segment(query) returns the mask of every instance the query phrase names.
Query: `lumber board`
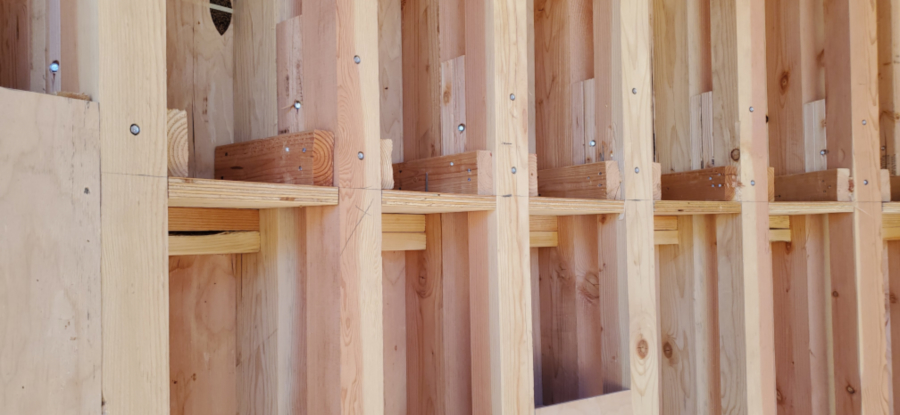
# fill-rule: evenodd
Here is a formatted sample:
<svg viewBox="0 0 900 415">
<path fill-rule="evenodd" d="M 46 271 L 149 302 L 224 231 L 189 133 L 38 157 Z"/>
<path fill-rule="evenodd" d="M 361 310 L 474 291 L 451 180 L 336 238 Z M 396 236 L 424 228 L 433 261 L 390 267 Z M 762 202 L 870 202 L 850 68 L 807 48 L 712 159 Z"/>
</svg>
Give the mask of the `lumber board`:
<svg viewBox="0 0 900 415">
<path fill-rule="evenodd" d="M 538 175 L 537 154 L 529 154 L 528 161 L 529 185 L 529 197 L 538 197 Z"/>
<path fill-rule="evenodd" d="M 434 0 L 412 0 L 402 4 L 401 8 L 402 77 L 403 156 L 406 161 L 430 158 L 447 154 L 442 150 L 441 105 L 441 63 L 438 30 L 439 21 L 438 2 Z"/>
<path fill-rule="evenodd" d="M 664 174 L 661 176 L 662 200 L 690 200 L 713 201 L 728 201 L 735 200 L 736 189 L 739 185 L 738 170 L 735 166 L 725 166 L 685 172 Z"/>
<path fill-rule="evenodd" d="M 791 242 L 791 233 L 790 229 L 770 229 L 769 236 L 769 242 Z M 780 381 L 779 385 L 784 385 Z M 773 263 L 774 261 L 777 259 L 773 259 Z"/>
<path fill-rule="evenodd" d="M 678 230 L 664 230 L 660 231 L 654 231 L 654 246 L 667 245 L 677 245 L 680 243 Z"/>
<path fill-rule="evenodd" d="M 298 15 L 289 19 L 281 21 L 276 25 L 276 50 L 275 57 L 276 61 L 277 119 L 278 124 L 277 128 L 278 134 L 298 133 L 305 130 L 305 105 L 310 103 L 304 102 L 303 85 L 303 16 Z"/>
<path fill-rule="evenodd" d="M 211 234 L 195 235 L 170 234 L 168 238 L 169 256 L 190 255 L 207 255 L 252 253 L 259 252 L 260 246 L 260 233 L 256 231 L 239 231 L 235 232 L 223 232 Z"/>
<path fill-rule="evenodd" d="M 557 231 L 535 231 L 531 230 L 529 239 L 530 241 L 530 248 L 542 248 L 557 247 L 559 244 L 559 236 Z"/>
<path fill-rule="evenodd" d="M 101 132 L 99 105 L 36 93 L 0 88 L 0 152 L 3 156 L 4 189 L 0 195 L 0 226 L 4 229 L 0 249 L 0 290 L 2 294 L 0 317 L 3 376 L 0 381 L 0 413 L 95 413 L 101 408 L 103 328 L 100 323 L 103 291 L 101 272 Z M 146 334 L 154 347 L 161 341 L 153 336 L 165 337 L 166 333 L 151 325 L 135 331 L 132 335 Z M 165 395 L 169 386 L 153 367 L 154 391 Z M 141 355 L 161 365 L 167 364 L 152 346 Z M 146 267 L 136 267 L 135 275 L 147 276 Z M 134 283 L 161 296 L 158 288 Z M 169 406 L 150 400 L 162 411 Z M 129 241 L 125 251 L 137 243 Z"/>
<path fill-rule="evenodd" d="M 407 413 L 407 368 L 406 281 L 406 253 L 401 251 L 382 251 L 384 311 L 384 367 L 385 413 Z"/>
<path fill-rule="evenodd" d="M 446 373 L 443 385 L 446 403 L 446 413 L 466 413 L 471 412 L 473 391 L 471 382 L 472 374 L 475 369 L 472 365 L 471 335 L 470 280 L 468 266 L 468 213 L 441 214 L 441 236 L 443 287 L 443 302 L 442 306 L 443 314 L 443 348 Z"/>
<path fill-rule="evenodd" d="M 448 155 L 466 152 L 466 98 L 465 94 L 466 88 L 465 78 L 466 72 L 465 56 L 463 55 L 441 62 L 440 67 L 440 106 L 441 154 Z"/>
<path fill-rule="evenodd" d="M 790 216 L 786 215 L 769 215 L 769 229 L 790 229 Z"/>
<path fill-rule="evenodd" d="M 898 141 L 900 130 L 895 114 L 900 111 L 900 67 L 893 59 L 900 51 L 900 19 L 897 15 L 898 4 L 892 0 L 878 0 L 877 5 L 877 44 L 879 104 L 879 123 L 882 164 L 882 168 L 889 169 L 892 175 L 900 175 L 900 169 L 898 169 L 897 156 L 900 145 Z"/>
<path fill-rule="evenodd" d="M 852 203 L 848 202 L 775 202 L 769 204 L 769 215 L 786 215 L 790 216 L 801 215 L 812 215 L 834 213 L 848 213 L 853 211 L 854 207 Z"/>
<path fill-rule="evenodd" d="M 543 197 L 530 197 L 530 213 L 534 215 L 559 216 L 584 215 L 613 214 L 624 213 L 624 203 L 619 200 L 600 200 L 578 199 L 555 198 Z"/>
<path fill-rule="evenodd" d="M 334 185 L 334 137 L 332 133 L 320 129 L 305 132 L 284 134 L 272 137 L 216 147 L 215 178 L 222 180 L 329 186 Z"/>
<path fill-rule="evenodd" d="M 678 224 L 679 220 L 677 216 L 654 216 L 654 231 L 669 231 L 678 230 L 679 228 Z"/>
<path fill-rule="evenodd" d="M 723 202 L 719 201 L 679 201 L 661 200 L 654 203 L 654 212 L 658 215 L 704 215 L 733 214 L 741 212 L 741 203 L 730 201 Z"/>
<path fill-rule="evenodd" d="M 828 152 L 826 134 L 826 112 L 825 99 L 807 103 L 803 105 L 803 127 L 805 166 L 805 171 L 810 172 L 827 170 Z M 804 55 L 809 55 L 810 51 L 804 51 Z"/>
<path fill-rule="evenodd" d="M 382 251 L 424 251 L 426 248 L 426 232 L 415 233 L 382 232 Z"/>
<path fill-rule="evenodd" d="M 558 231 L 558 216 L 551 216 L 531 215 L 529 218 L 529 230 L 532 232 L 553 232 Z"/>
<path fill-rule="evenodd" d="M 380 112 L 381 138 L 391 140 L 393 144 L 391 158 L 394 163 L 403 161 L 403 126 L 403 67 L 401 11 L 401 0 L 386 0 L 378 2 L 379 48 Z"/>
<path fill-rule="evenodd" d="M 536 409 L 535 415 L 585 415 L 589 414 L 600 415 L 628 415 L 633 413 L 631 391 L 623 391 L 599 396 L 570 402 L 562 404 L 547 406 Z"/>
<path fill-rule="evenodd" d="M 538 171 L 538 195 L 545 197 L 595 199 L 619 199 L 619 192 L 621 180 L 617 161 L 607 161 L 597 163 L 583 164 Z"/>
<path fill-rule="evenodd" d="M 882 206 L 882 210 L 885 215 L 889 215 L 887 214 L 893 215 L 900 214 L 900 203 L 894 202 L 890 202 L 888 203 L 883 203 Z"/>
<path fill-rule="evenodd" d="M 190 175 L 189 156 L 189 144 L 187 112 L 182 110 L 169 109 L 167 113 L 167 145 L 168 175 L 178 177 L 186 177 Z"/>
<path fill-rule="evenodd" d="M 395 190 L 487 195 L 493 194 L 493 162 L 491 152 L 487 151 L 474 151 L 465 153 L 416 160 L 393 164 Z"/>
<path fill-rule="evenodd" d="M 450 213 L 459 212 L 490 211 L 496 208 L 496 197 L 487 196 L 404 191 L 390 190 L 384 190 L 382 193 L 383 213 L 410 214 Z"/>
<path fill-rule="evenodd" d="M 255 209 L 227 209 L 193 208 L 169 207 L 168 212 L 168 232 L 235 231 L 259 231 L 259 211 Z"/>
<path fill-rule="evenodd" d="M 324 206 L 337 204 L 338 189 L 328 187 L 249 182 L 182 178 L 169 178 L 168 194 L 170 207 L 194 207 L 217 208 L 256 209 L 310 206 Z"/>
<path fill-rule="evenodd" d="M 381 139 L 381 173 L 382 181 L 381 188 L 385 190 L 389 190 L 394 188 L 394 183 L 392 161 L 393 141 L 388 139 Z"/>
<path fill-rule="evenodd" d="M 234 44 L 233 61 L 234 91 L 234 142 L 237 143 L 277 136 L 279 123 L 278 96 L 278 73 L 277 11 L 275 5 L 267 2 L 257 2 L 247 3 L 235 2 L 233 6 Z M 301 39 L 310 39 L 304 35 Z M 309 73 L 301 70 L 303 74 Z"/>
<path fill-rule="evenodd" d="M 850 170 L 842 168 L 828 170 L 779 176 L 775 176 L 775 201 L 779 202 L 788 201 L 840 201 L 847 202 L 851 201 L 854 185 L 850 178 Z"/>
<path fill-rule="evenodd" d="M 891 200 L 889 201 L 900 201 L 900 176 L 891 176 L 890 178 Z"/>
<path fill-rule="evenodd" d="M 889 170 L 885 169 L 882 169 L 878 172 L 880 173 L 879 182 L 880 183 L 881 199 L 882 202 L 891 202 L 891 178 Z"/>
<path fill-rule="evenodd" d="M 382 213 L 382 233 L 425 233 L 425 215 L 391 214 Z"/>
</svg>

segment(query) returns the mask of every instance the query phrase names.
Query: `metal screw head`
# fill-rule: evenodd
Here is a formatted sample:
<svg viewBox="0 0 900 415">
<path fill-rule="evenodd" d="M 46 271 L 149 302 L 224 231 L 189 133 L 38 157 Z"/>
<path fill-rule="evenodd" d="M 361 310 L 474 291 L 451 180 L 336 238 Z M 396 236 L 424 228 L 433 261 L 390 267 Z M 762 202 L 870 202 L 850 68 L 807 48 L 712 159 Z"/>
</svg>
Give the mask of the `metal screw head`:
<svg viewBox="0 0 900 415">
<path fill-rule="evenodd" d="M 755 186 L 755 180 L 751 180 L 751 186 Z"/>
<path fill-rule="evenodd" d="M 90 194 L 90 189 L 87 187 L 85 187 L 84 190 L 84 194 Z"/>
<path fill-rule="evenodd" d="M 464 124 L 459 124 L 458 127 L 458 131 L 460 132 L 464 132 L 466 127 L 465 126 Z"/>
<path fill-rule="evenodd" d="M 55 73 L 59 71 L 60 67 L 59 63 L 57 61 L 53 61 L 49 66 L 49 68 L 50 72 Z"/>
<path fill-rule="evenodd" d="M 299 166 L 298 169 L 298 171 L 302 171 L 302 166 Z"/>
<path fill-rule="evenodd" d="M 632 91 L 632 93 L 636 95 L 637 93 L 637 88 L 633 88 Z"/>
<path fill-rule="evenodd" d="M 454 166 L 454 162 L 451 161 L 450 164 L 450 166 Z"/>
<path fill-rule="evenodd" d="M 302 148 L 302 152 L 304 153 L 308 150 L 306 148 Z"/>
<path fill-rule="evenodd" d="M 290 152 L 290 148 L 289 147 L 285 147 L 285 152 Z"/>
<path fill-rule="evenodd" d="M 361 59 L 357 54 L 353 59 L 356 64 L 357 64 L 361 63 Z"/>
<path fill-rule="evenodd" d="M 820 151 L 820 155 L 826 155 L 826 149 L 825 151 L 824 149 Z"/>
<path fill-rule="evenodd" d="M 751 106 L 749 109 L 750 112 L 754 112 L 754 107 Z"/>
<path fill-rule="evenodd" d="M 591 140 L 589 144 L 590 144 L 591 147 L 595 147 L 596 146 L 596 142 L 595 140 Z"/>
<path fill-rule="evenodd" d="M 509 98 L 514 101 L 516 98 L 515 94 L 510 94 Z"/>
<path fill-rule="evenodd" d="M 866 120 L 862 120 L 862 125 L 866 125 L 867 123 L 867 121 Z"/>
<path fill-rule="evenodd" d="M 132 124 L 130 127 L 130 132 L 135 136 L 139 134 L 141 130 L 140 131 L 140 127 L 136 124 Z"/>
<path fill-rule="evenodd" d="M 868 180 L 864 180 L 864 185 L 868 185 L 869 183 L 869 181 Z"/>
<path fill-rule="evenodd" d="M 471 173 L 471 169 L 469 169 L 471 168 L 467 169 L 467 173 Z"/>
<path fill-rule="evenodd" d="M 517 171 L 516 167 L 512 167 L 511 170 L 512 174 L 516 174 L 517 172 Z"/>
<path fill-rule="evenodd" d="M 635 167 L 634 171 L 636 172 L 634 173 L 639 173 L 640 171 L 639 167 Z"/>
<path fill-rule="evenodd" d="M 362 152 L 358 152 L 358 158 L 361 160 L 365 159 L 364 158 L 364 153 Z"/>
<path fill-rule="evenodd" d="M 295 103 L 293 105 L 294 108 L 298 110 L 301 109 L 302 103 L 301 105 L 300 101 L 295 101 Z"/>
</svg>

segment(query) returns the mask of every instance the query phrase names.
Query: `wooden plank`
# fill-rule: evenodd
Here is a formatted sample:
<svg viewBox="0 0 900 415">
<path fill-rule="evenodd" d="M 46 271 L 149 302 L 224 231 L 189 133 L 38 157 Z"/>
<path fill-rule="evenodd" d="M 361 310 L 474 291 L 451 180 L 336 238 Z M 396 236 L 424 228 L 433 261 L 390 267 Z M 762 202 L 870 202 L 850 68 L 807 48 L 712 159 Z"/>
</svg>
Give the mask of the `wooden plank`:
<svg viewBox="0 0 900 415">
<path fill-rule="evenodd" d="M 812 215 L 834 213 L 847 213 L 852 212 L 854 207 L 852 203 L 846 202 L 775 202 L 769 204 L 769 215 Z"/>
<path fill-rule="evenodd" d="M 654 231 L 654 246 L 667 245 L 679 245 L 679 231 L 675 230 L 667 230 L 665 231 Z"/>
<path fill-rule="evenodd" d="M 449 154 L 442 151 L 441 102 L 441 65 L 438 29 L 439 25 L 438 0 L 409 0 L 401 3 L 402 59 L 403 151 L 404 161 L 409 161 L 434 157 Z"/>
<path fill-rule="evenodd" d="M 771 215 L 769 217 L 769 229 L 790 229 L 790 216 L 784 215 L 785 216 Z"/>
<path fill-rule="evenodd" d="M 396 233 L 382 232 L 382 251 L 422 251 L 426 249 L 426 235 L 424 232 L 420 233 Z"/>
<path fill-rule="evenodd" d="M 388 139 L 381 139 L 381 173 L 382 181 L 381 188 L 385 190 L 393 189 L 394 185 L 392 162 L 393 141 Z"/>
<path fill-rule="evenodd" d="M 826 113 L 825 110 L 825 99 L 807 103 L 803 107 L 804 143 L 805 171 L 810 172 L 827 170 L 827 146 L 825 122 Z"/>
<path fill-rule="evenodd" d="M 880 181 L 881 201 L 884 202 L 890 202 L 892 190 L 891 189 L 891 178 L 889 170 L 885 169 L 881 169 L 879 183 Z"/>
<path fill-rule="evenodd" d="M 616 200 L 598 200 L 533 197 L 530 200 L 530 212 L 535 215 L 560 216 L 583 215 L 617 214 L 624 212 L 624 202 Z"/>
<path fill-rule="evenodd" d="M 380 110 L 381 139 L 388 139 L 393 142 L 391 160 L 396 163 L 403 161 L 403 97 L 403 71 L 401 29 L 401 0 L 378 1 L 379 49 Z"/>
<path fill-rule="evenodd" d="M 789 229 L 771 229 L 769 233 L 769 241 L 774 243 L 775 242 L 791 242 L 791 233 Z M 782 393 L 785 393 L 780 389 L 778 390 Z M 776 355 L 779 353 L 776 349 Z"/>
<path fill-rule="evenodd" d="M 256 231 L 243 231 L 239 232 L 223 232 L 205 235 L 192 235 L 170 234 L 168 238 L 169 244 L 169 256 L 190 255 L 242 254 L 259 252 L 260 246 L 260 233 Z"/>
<path fill-rule="evenodd" d="M 654 231 L 669 231 L 678 230 L 678 223 L 679 219 L 675 216 L 654 216 Z"/>
<path fill-rule="evenodd" d="M 472 409 L 472 381 L 471 316 L 469 301 L 470 295 L 470 282 L 468 266 L 468 213 L 441 214 L 441 237 L 442 257 L 453 259 L 441 262 L 443 277 L 443 357 L 446 370 L 443 386 L 447 404 L 445 414 L 468 414 Z"/>
<path fill-rule="evenodd" d="M 691 97 L 691 124 L 690 128 L 691 138 L 691 168 L 694 170 L 713 167 L 717 166 L 715 158 L 716 152 L 713 136 L 713 92 L 709 91 Z M 721 157 L 718 163 L 722 163 Z M 707 9 L 704 13 L 708 13 Z M 692 13 L 689 17 L 693 17 Z"/>
<path fill-rule="evenodd" d="M 540 273 L 539 248 L 532 248 L 530 251 L 531 271 L 531 281 L 532 329 L 534 387 L 535 401 L 535 405 L 538 409 L 544 405 L 543 400 L 543 382 L 542 343 L 541 312 Z"/>
<path fill-rule="evenodd" d="M 385 330 L 384 339 L 384 363 L 385 413 L 407 413 L 407 349 L 406 300 L 406 253 L 401 251 L 390 252 L 385 250 L 382 254 L 383 273 L 384 323 Z"/>
<path fill-rule="evenodd" d="M 661 175 L 661 163 L 653 163 L 653 200 L 655 201 L 662 200 L 662 196 Z"/>
<path fill-rule="evenodd" d="M 849 169 L 839 168 L 828 170 L 779 176 L 775 176 L 775 200 L 780 202 L 785 201 L 851 201 L 854 186 L 851 182 Z"/>
<path fill-rule="evenodd" d="M 265 139 L 260 139 L 217 147 L 215 174 L 217 179 L 226 180 L 328 186 L 334 185 L 334 137 L 332 133 L 320 129 L 305 132 L 285 134 Z"/>
<path fill-rule="evenodd" d="M 496 209 L 496 198 L 488 196 L 449 194 L 402 191 L 392 191 L 386 190 L 382 192 L 383 213 L 410 214 L 449 213 L 458 212 L 489 211 Z"/>
<path fill-rule="evenodd" d="M 900 307 L 896 301 L 898 288 L 900 288 L 900 242 L 892 242 L 884 242 L 884 244 L 887 250 L 885 260 L 887 262 L 888 292 L 887 292 L 889 301 L 888 310 L 891 323 L 899 321 L 900 321 Z M 892 362 L 896 362 L 900 361 L 900 347 L 896 339 L 900 338 L 900 324 L 889 324 L 891 342 L 889 350 L 891 354 L 890 358 Z M 892 392 L 894 397 L 898 396 L 900 385 L 898 382 L 892 382 Z M 896 399 L 892 402 L 896 406 Z"/>
<path fill-rule="evenodd" d="M 672 201 L 663 200 L 654 202 L 654 211 L 656 215 L 706 215 L 733 214 L 741 212 L 741 204 L 736 202 L 695 201 Z"/>
<path fill-rule="evenodd" d="M 577 398 L 584 398 L 602 394 L 604 390 L 604 382 L 602 352 L 602 321 L 596 317 L 602 313 L 599 289 L 600 262 L 598 233 L 599 229 L 597 216 L 568 216 L 559 221 L 559 254 L 574 280 L 575 296 L 575 314 L 577 346 Z"/>
<path fill-rule="evenodd" d="M 464 153 L 416 160 L 399 163 L 393 165 L 396 190 L 488 195 L 493 192 L 493 159 L 491 153 L 487 151 L 475 151 Z"/>
<path fill-rule="evenodd" d="M 884 228 L 882 232 L 883 232 L 883 241 L 893 241 L 900 240 L 900 229 L 896 228 Z"/>
<path fill-rule="evenodd" d="M 237 386 L 235 361 L 236 357 L 236 286 L 241 268 L 240 255 L 207 255 L 203 256 L 182 256 L 169 258 L 169 278 L 170 300 L 169 309 L 171 414 L 184 415 L 198 413 L 237 413 L 236 397 L 234 393 L 221 393 L 225 391 L 236 391 Z"/>
<path fill-rule="evenodd" d="M 324 187 L 280 184 L 239 182 L 216 180 L 177 178 L 169 178 L 168 194 L 170 207 L 190 207 L 256 209 L 289 207 L 333 205 L 337 203 L 338 193 L 337 189 Z"/>
<path fill-rule="evenodd" d="M 530 248 L 542 248 L 557 247 L 559 244 L 559 236 L 557 231 L 530 231 Z"/>
<path fill-rule="evenodd" d="M 301 15 L 280 22 L 276 26 L 276 80 L 278 121 L 278 134 L 300 133 L 306 130 L 305 126 L 303 84 L 303 52 L 302 31 L 303 19 Z"/>
<path fill-rule="evenodd" d="M 169 109 L 167 113 L 167 135 L 168 175 L 178 177 L 187 177 L 190 171 L 189 160 L 189 141 L 187 115 L 186 111 Z"/>
<path fill-rule="evenodd" d="M 259 211 L 255 209 L 222 209 L 169 207 L 168 212 L 168 232 L 175 232 L 231 231 L 259 231 Z"/>
<path fill-rule="evenodd" d="M 4 334 L 0 340 L 4 375 L 0 381 L 0 412 L 7 413 L 97 413 L 101 400 L 102 318 L 101 238 L 100 114 L 96 103 L 89 103 L 40 94 L 0 88 L 0 151 L 4 159 L 4 189 L 0 198 L 0 225 L 4 230 L 0 251 L 0 285 L 4 294 L 0 314 Z M 153 350 L 142 355 L 165 367 L 153 372 L 154 391 L 166 396 L 167 362 Z M 138 336 L 144 329 L 164 338 L 167 332 L 151 325 L 133 333 Z M 147 287 L 141 282 L 134 283 L 161 296 L 158 287 Z M 146 269 L 135 266 L 137 275 L 147 276 Z M 163 403 L 150 400 L 161 411 L 167 410 Z"/>
<path fill-rule="evenodd" d="M 631 391 L 623 391 L 575 401 L 558 405 L 548 406 L 536 409 L 535 415 L 586 415 L 590 414 L 599 415 L 628 415 L 633 413 Z"/>
<path fill-rule="evenodd" d="M 896 116 L 900 106 L 900 66 L 893 60 L 900 53 L 900 19 L 897 15 L 898 4 L 893 0 L 878 0 L 877 5 L 877 49 L 879 89 L 880 138 L 882 162 L 882 168 L 889 169 L 892 175 L 900 175 L 900 169 L 897 162 L 897 155 L 900 150 L 900 130 Z"/>
<path fill-rule="evenodd" d="M 382 214 L 382 233 L 425 233 L 425 215 L 414 215 L 392 214 Z"/>
<path fill-rule="evenodd" d="M 713 168 L 675 173 L 663 174 L 661 178 L 662 200 L 699 200 L 728 201 L 735 200 L 736 188 L 739 187 L 738 170 L 732 166 Z"/>
<path fill-rule="evenodd" d="M 274 2 L 235 2 L 233 11 L 234 37 L 234 142 L 238 143 L 270 137 L 277 135 L 279 123 L 278 96 L 278 82 L 277 11 Z M 301 69 L 300 74 L 307 73 Z M 309 39 L 303 35 L 301 39 Z"/>
<path fill-rule="evenodd" d="M 540 196 L 549 197 L 595 199 L 618 199 L 621 179 L 617 162 L 610 161 L 576 165 L 539 171 L 538 192 Z"/>
<path fill-rule="evenodd" d="M 465 56 L 459 56 L 441 63 L 440 67 L 441 73 L 440 83 L 441 141 L 441 151 L 444 156 L 466 152 L 466 100 L 465 93 L 466 89 L 465 78 Z"/>
<path fill-rule="evenodd" d="M 530 232 L 553 232 L 558 230 L 558 217 L 554 216 L 547 216 L 531 215 L 529 218 L 529 228 Z"/>
<path fill-rule="evenodd" d="M 528 161 L 529 187 L 529 197 L 538 197 L 538 177 L 537 154 L 529 154 Z"/>
</svg>

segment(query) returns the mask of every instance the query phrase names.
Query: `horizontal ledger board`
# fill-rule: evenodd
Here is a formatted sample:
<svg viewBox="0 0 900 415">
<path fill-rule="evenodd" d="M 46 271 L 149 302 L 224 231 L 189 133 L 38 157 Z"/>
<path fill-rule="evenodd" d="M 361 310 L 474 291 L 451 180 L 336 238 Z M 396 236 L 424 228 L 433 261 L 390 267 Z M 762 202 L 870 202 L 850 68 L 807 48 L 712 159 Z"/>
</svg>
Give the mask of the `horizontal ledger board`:
<svg viewBox="0 0 900 415">
<path fill-rule="evenodd" d="M 297 133 L 285 134 L 269 138 L 216 147 L 215 158 L 215 178 L 223 180 L 328 186 L 333 186 L 334 169 L 333 165 L 334 137 L 331 132 L 319 130 Z"/>
</svg>

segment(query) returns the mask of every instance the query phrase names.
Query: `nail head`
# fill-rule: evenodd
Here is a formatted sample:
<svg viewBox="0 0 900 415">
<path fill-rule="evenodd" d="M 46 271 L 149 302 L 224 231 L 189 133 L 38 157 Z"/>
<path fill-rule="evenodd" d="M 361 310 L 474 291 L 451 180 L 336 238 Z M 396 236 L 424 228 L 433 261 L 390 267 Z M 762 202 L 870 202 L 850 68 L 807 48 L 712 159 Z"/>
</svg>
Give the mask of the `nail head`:
<svg viewBox="0 0 900 415">
<path fill-rule="evenodd" d="M 511 172 L 513 173 L 511 174 L 516 174 L 517 170 L 516 167 L 512 167 Z"/>
<path fill-rule="evenodd" d="M 55 73 L 59 71 L 60 67 L 59 63 L 55 61 L 51 63 L 49 67 L 50 72 Z"/>
<path fill-rule="evenodd" d="M 754 107 L 751 106 L 749 109 L 750 112 L 754 112 Z"/>
<path fill-rule="evenodd" d="M 364 158 L 364 153 L 362 152 L 358 152 L 358 158 L 361 160 L 365 159 Z"/>
<path fill-rule="evenodd" d="M 132 124 L 130 127 L 130 132 L 135 136 L 139 134 L 141 130 L 140 131 L 140 127 L 136 124 Z"/>
<path fill-rule="evenodd" d="M 590 146 L 593 147 L 597 146 L 596 145 L 596 141 L 595 140 L 591 140 L 590 142 Z"/>
<path fill-rule="evenodd" d="M 465 126 L 464 124 L 459 124 L 458 129 L 459 132 L 464 132 L 466 127 Z"/>
<path fill-rule="evenodd" d="M 636 172 L 634 173 L 639 173 L 640 171 L 639 167 L 635 167 L 634 171 Z"/>
<path fill-rule="evenodd" d="M 632 88 L 632 93 L 636 95 L 637 93 L 637 88 Z"/>
<path fill-rule="evenodd" d="M 514 101 L 516 98 L 515 94 L 510 94 L 509 98 Z"/>
<path fill-rule="evenodd" d="M 867 121 L 866 120 L 862 120 L 862 125 L 867 125 Z"/>
<path fill-rule="evenodd" d="M 755 180 L 751 180 L 751 186 L 755 186 Z"/>
<path fill-rule="evenodd" d="M 294 108 L 298 110 L 301 109 L 302 105 L 299 101 L 295 101 L 294 105 L 293 103 Z"/>
<path fill-rule="evenodd" d="M 357 54 L 353 59 L 356 64 L 357 64 L 361 63 L 361 59 Z"/>
</svg>

